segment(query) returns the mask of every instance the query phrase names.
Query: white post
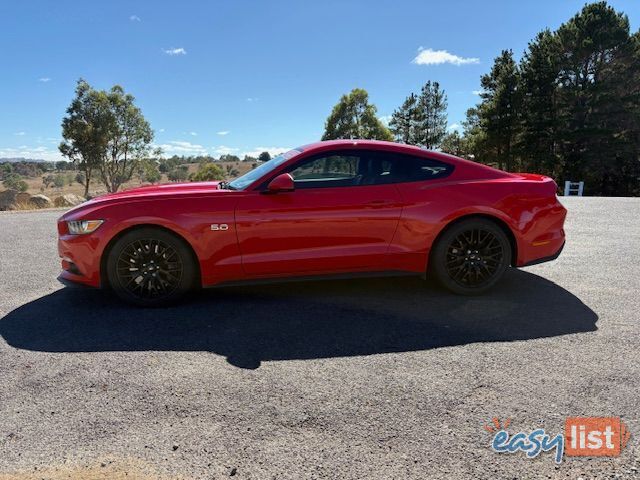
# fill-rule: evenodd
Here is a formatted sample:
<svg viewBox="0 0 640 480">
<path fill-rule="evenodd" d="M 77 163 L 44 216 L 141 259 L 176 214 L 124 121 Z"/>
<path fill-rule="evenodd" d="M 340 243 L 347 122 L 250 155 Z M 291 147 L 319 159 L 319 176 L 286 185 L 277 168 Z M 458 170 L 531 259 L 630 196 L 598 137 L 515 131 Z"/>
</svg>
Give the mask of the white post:
<svg viewBox="0 0 640 480">
<path fill-rule="evenodd" d="M 564 194 L 565 196 L 569 196 L 573 193 L 578 196 L 582 196 L 584 187 L 584 181 L 577 182 L 565 181 L 565 185 Z"/>
</svg>

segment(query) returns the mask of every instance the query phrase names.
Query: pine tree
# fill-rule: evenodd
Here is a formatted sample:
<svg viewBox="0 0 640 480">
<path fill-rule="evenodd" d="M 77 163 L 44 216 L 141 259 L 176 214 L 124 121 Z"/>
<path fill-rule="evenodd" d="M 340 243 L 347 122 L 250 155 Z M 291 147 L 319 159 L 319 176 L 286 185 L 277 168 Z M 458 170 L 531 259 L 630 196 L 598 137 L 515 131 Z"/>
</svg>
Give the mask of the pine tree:
<svg viewBox="0 0 640 480">
<path fill-rule="evenodd" d="M 467 155 L 467 151 L 465 138 L 463 138 L 457 130 L 453 130 L 445 135 L 441 143 L 441 150 L 446 153 L 457 156 L 461 157 L 465 157 Z"/>
<path fill-rule="evenodd" d="M 633 109 L 633 104 L 637 104 L 637 98 L 629 105 L 625 105 L 626 92 L 634 88 L 626 74 L 631 69 L 629 24 L 627 16 L 617 12 L 604 1 L 587 5 L 577 15 L 561 26 L 556 33 L 560 47 L 559 96 L 559 123 L 561 127 L 558 135 L 564 159 L 563 180 L 584 180 L 593 191 L 611 195 L 620 181 L 617 177 L 623 160 L 620 155 L 620 149 L 629 146 L 619 135 L 622 125 Z"/>
<path fill-rule="evenodd" d="M 478 113 L 481 126 L 485 132 L 486 137 L 485 141 L 488 148 L 492 150 L 499 168 L 512 172 L 514 164 L 514 149 L 515 139 L 518 132 L 519 98 L 518 84 L 519 80 L 519 72 L 511 50 L 503 50 L 500 56 L 496 58 L 490 73 L 481 77 L 481 84 L 483 91 L 481 95 L 482 101 L 478 108 Z"/>
<path fill-rule="evenodd" d="M 522 104 L 520 119 L 521 130 L 518 145 L 518 151 L 522 161 L 522 170 L 537 172 L 553 176 L 557 176 L 561 171 L 561 158 L 558 153 L 557 134 L 558 129 L 557 94 L 557 79 L 559 71 L 559 45 L 556 37 L 548 29 L 539 33 L 534 40 L 530 43 L 520 64 L 520 85 Z"/>
<path fill-rule="evenodd" d="M 396 140 L 402 143 L 409 144 L 416 144 L 414 122 L 416 112 L 418 97 L 413 93 L 411 93 L 399 108 L 393 112 L 392 117 L 389 123 L 389 127 L 391 131 L 395 136 Z"/>
<path fill-rule="evenodd" d="M 428 81 L 422 88 L 418 98 L 414 118 L 413 116 L 414 143 L 429 149 L 434 149 L 439 147 L 442 140 L 447 132 L 447 98 L 444 90 L 440 89 L 439 83 Z"/>
</svg>

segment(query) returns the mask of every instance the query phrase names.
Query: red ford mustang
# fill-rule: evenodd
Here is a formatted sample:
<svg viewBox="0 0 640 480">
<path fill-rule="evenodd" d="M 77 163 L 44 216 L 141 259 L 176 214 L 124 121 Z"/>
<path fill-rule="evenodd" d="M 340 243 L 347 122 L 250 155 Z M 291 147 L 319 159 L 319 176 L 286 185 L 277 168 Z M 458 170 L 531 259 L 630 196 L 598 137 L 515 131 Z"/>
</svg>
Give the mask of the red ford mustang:
<svg viewBox="0 0 640 480">
<path fill-rule="evenodd" d="M 59 247 L 63 270 L 60 279 L 96 287 L 110 287 L 124 300 L 143 306 L 159 306 L 175 301 L 191 289 L 230 283 L 280 279 L 286 277 L 397 274 L 425 275 L 430 271 L 443 286 L 458 294 L 483 293 L 498 281 L 508 266 L 524 266 L 557 258 L 564 245 L 565 208 L 558 202 L 554 180 L 540 175 L 508 173 L 456 157 L 409 146 L 385 142 L 352 140 L 321 142 L 298 148 L 276 157 L 231 182 L 203 182 L 142 187 L 93 199 L 65 213 L 58 221 Z"/>
</svg>

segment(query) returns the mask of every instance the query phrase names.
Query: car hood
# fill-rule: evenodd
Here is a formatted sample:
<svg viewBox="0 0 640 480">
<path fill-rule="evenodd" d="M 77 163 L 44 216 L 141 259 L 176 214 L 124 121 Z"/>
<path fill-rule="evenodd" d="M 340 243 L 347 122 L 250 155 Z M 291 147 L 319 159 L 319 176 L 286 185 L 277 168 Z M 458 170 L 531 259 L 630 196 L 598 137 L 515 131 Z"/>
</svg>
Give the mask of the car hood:
<svg viewBox="0 0 640 480">
<path fill-rule="evenodd" d="M 172 183 L 143 186 L 124 190 L 120 192 L 103 195 L 95 198 L 95 200 L 128 198 L 144 196 L 168 195 L 172 194 L 181 193 L 204 192 L 208 193 L 215 192 L 224 192 L 229 190 L 218 190 L 220 181 L 209 181 L 207 182 L 196 182 Z"/>
<path fill-rule="evenodd" d="M 73 208 L 64 214 L 65 218 L 79 211 L 109 204 L 125 203 L 129 201 L 159 199 L 174 196 L 179 196 L 205 194 L 210 194 L 223 195 L 237 193 L 230 190 L 219 189 L 220 181 L 210 181 L 208 182 L 196 182 L 174 183 L 144 186 L 130 189 L 115 193 L 106 194 L 96 197 Z"/>
</svg>

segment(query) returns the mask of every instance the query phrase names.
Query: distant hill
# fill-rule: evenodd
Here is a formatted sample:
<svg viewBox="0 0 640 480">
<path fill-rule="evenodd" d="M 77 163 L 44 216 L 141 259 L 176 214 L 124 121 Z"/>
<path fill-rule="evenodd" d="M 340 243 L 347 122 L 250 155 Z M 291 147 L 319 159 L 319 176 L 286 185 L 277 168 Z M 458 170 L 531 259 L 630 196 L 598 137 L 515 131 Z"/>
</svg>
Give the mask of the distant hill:
<svg viewBox="0 0 640 480">
<path fill-rule="evenodd" d="M 43 159 L 35 159 L 19 157 L 15 157 L 17 158 L 0 158 L 0 163 L 6 163 L 27 162 L 37 162 L 42 163 L 47 161 Z"/>
</svg>

